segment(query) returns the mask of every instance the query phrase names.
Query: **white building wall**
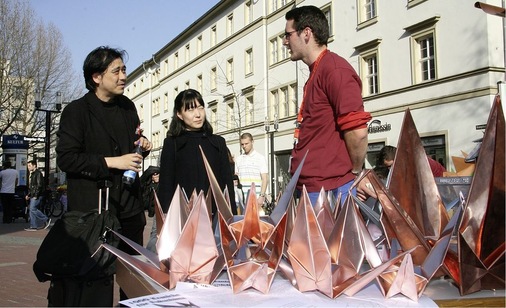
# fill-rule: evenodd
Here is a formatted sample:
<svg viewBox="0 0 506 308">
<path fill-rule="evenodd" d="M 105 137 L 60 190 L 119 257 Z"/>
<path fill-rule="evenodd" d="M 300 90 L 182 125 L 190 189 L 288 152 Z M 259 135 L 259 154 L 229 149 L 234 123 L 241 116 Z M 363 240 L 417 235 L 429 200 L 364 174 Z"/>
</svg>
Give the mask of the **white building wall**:
<svg viewBox="0 0 506 308">
<path fill-rule="evenodd" d="M 377 1 L 377 18 L 367 26 L 358 22 L 358 10 L 361 0 L 324 0 L 288 1 L 275 12 L 271 12 L 271 0 L 252 0 L 253 18 L 249 24 L 245 24 L 245 1 L 223 0 L 159 51 L 154 51 L 154 57 L 147 56 L 145 65 L 134 70 L 129 77 L 126 94 L 135 102 L 139 111 L 142 103 L 144 134 L 149 137 L 156 131 L 162 132 L 159 143 L 163 145 L 163 126 L 171 121 L 175 86 L 181 92 L 188 80 L 192 89 L 197 87 L 197 76 L 202 75 L 203 88 L 202 93 L 206 102 L 216 104 L 218 121 L 215 132 L 224 136 L 233 154 L 239 156 L 238 134 L 248 131 L 255 137 L 255 148 L 269 158 L 269 138 L 264 129 L 264 118 L 269 115 L 271 90 L 296 83 L 298 104 L 302 99 L 302 90 L 309 73 L 305 64 L 287 59 L 270 64 L 270 40 L 284 33 L 285 22 L 284 15 L 291 7 L 312 4 L 322 8 L 331 7 L 332 25 L 329 49 L 343 56 L 362 76 L 360 51 L 356 48 L 374 40 L 378 40 L 379 94 L 369 95 L 364 91 L 363 96 L 366 110 L 372 113 L 374 119 L 391 126 L 391 130 L 368 135 L 370 144 L 379 142 L 396 146 L 406 107 L 410 110 L 421 137 L 444 136 L 447 167 L 452 171 L 451 156 L 462 156 L 461 151 L 469 152 L 474 146 L 473 141 L 483 136 L 483 130 L 476 130 L 476 125 L 485 124 L 496 89 L 496 82 L 504 79 L 504 52 L 502 19 L 485 13 L 474 7 L 474 1 L 448 0 L 404 1 Z M 411 27 L 429 19 L 434 19 L 437 79 L 417 84 L 414 77 Z M 245 95 L 252 95 L 255 102 L 255 123 L 238 127 L 237 123 L 226 124 L 226 101 L 232 98 L 244 109 Z M 292 148 L 295 113 L 288 117 L 280 119 L 279 128 L 275 135 L 275 155 L 280 158 Z M 254 70 L 252 75 L 245 75 L 245 51 L 252 47 L 254 55 Z M 224 81 L 227 59 L 234 58 L 234 82 L 229 84 Z M 216 91 L 210 88 L 210 70 L 216 65 L 219 78 Z M 234 33 L 226 37 L 227 17 L 231 12 L 234 17 Z M 160 96 L 160 114 L 152 115 L 152 100 Z M 145 163 L 156 164 L 161 149 L 157 148 Z M 211 47 L 211 29 L 216 26 L 217 44 Z M 163 107 L 163 95 L 168 92 L 169 108 L 165 111 Z M 185 45 L 190 44 L 190 61 L 185 63 Z M 197 39 L 202 35 L 202 53 L 197 55 Z M 179 58 L 179 68 L 174 67 L 174 55 L 177 51 Z M 157 67 L 161 72 L 159 78 L 150 78 Z M 502 1 L 496 0 L 486 2 L 500 7 Z M 282 173 L 279 169 L 273 177 L 278 177 Z M 146 87 L 141 89 L 141 77 Z M 278 170 L 283 163 L 276 161 Z M 206 115 L 211 116 L 209 108 Z"/>
</svg>

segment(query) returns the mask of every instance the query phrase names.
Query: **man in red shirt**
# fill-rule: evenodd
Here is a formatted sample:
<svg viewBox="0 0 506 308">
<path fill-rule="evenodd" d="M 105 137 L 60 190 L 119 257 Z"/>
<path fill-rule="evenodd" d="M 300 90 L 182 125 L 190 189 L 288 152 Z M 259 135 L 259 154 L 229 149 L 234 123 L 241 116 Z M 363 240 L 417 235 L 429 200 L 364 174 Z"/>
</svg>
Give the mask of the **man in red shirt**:
<svg viewBox="0 0 506 308">
<path fill-rule="evenodd" d="M 295 132 L 296 143 L 292 151 L 291 174 L 295 171 L 303 157 L 308 152 L 297 186 L 299 190 L 306 187 L 313 205 L 322 187 L 327 191 L 331 191 L 337 196 L 340 191 L 344 200 L 352 183 L 363 167 L 367 149 L 367 123 L 372 117 L 365 111 L 361 95 L 361 81 L 352 66 L 343 58 L 327 49 L 329 34 L 328 22 L 324 14 L 319 8 L 312 6 L 301 6 L 286 13 L 286 20 L 284 44 L 289 50 L 291 61 L 300 60 L 309 66 L 310 76 L 304 87 L 304 93 L 298 117 L 298 127 Z"/>
</svg>

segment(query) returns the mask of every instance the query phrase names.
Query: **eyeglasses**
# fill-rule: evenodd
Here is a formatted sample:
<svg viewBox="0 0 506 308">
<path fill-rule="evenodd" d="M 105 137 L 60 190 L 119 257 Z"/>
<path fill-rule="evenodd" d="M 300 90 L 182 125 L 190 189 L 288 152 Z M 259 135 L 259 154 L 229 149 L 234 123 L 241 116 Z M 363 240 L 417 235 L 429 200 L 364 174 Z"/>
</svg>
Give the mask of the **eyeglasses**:
<svg viewBox="0 0 506 308">
<path fill-rule="evenodd" d="M 299 30 L 292 30 L 294 31 L 285 32 L 284 37 L 287 41 L 290 37 L 291 35 L 291 34 L 298 31 Z"/>
</svg>

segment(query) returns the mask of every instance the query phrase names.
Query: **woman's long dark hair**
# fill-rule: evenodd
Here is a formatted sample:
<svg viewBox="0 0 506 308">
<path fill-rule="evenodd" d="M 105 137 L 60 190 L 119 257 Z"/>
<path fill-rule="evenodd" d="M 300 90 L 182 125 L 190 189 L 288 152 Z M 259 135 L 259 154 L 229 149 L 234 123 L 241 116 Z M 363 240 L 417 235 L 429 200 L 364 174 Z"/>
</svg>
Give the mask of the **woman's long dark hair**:
<svg viewBox="0 0 506 308">
<path fill-rule="evenodd" d="M 186 129 L 184 121 L 180 119 L 177 115 L 178 112 L 182 112 L 197 106 L 197 102 L 205 108 L 205 104 L 201 94 L 196 90 L 192 89 L 188 89 L 180 92 L 176 97 L 174 101 L 173 116 L 166 136 L 171 136 L 176 137 L 182 134 Z M 213 135 L 213 129 L 206 116 L 202 129 L 206 134 Z"/>
</svg>

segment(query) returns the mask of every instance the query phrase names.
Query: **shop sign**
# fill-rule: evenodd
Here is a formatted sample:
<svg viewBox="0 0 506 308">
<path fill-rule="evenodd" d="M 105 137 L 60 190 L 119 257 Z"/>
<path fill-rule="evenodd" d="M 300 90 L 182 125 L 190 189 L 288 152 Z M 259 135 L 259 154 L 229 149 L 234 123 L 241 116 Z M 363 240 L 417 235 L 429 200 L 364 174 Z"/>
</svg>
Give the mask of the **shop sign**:
<svg viewBox="0 0 506 308">
<path fill-rule="evenodd" d="M 370 134 L 389 131 L 391 130 L 391 124 L 386 123 L 384 124 L 379 120 L 376 119 L 371 122 L 368 127 L 368 133 Z"/>
<path fill-rule="evenodd" d="M 28 149 L 29 145 L 28 141 L 24 141 L 24 136 L 20 135 L 3 135 L 2 138 L 2 148 L 5 149 Z"/>
</svg>

